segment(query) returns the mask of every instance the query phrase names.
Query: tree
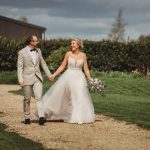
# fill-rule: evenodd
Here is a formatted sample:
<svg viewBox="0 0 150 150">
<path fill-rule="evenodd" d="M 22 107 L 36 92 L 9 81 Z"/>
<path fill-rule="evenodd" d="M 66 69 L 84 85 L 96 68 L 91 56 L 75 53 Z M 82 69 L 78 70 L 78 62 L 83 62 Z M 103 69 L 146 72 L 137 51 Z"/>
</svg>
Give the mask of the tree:
<svg viewBox="0 0 150 150">
<path fill-rule="evenodd" d="M 26 16 L 21 16 L 17 19 L 23 22 L 28 22 L 28 20 Z"/>
<path fill-rule="evenodd" d="M 123 16 L 123 9 L 120 8 L 118 11 L 118 15 L 115 22 L 112 24 L 112 28 L 109 34 L 108 33 L 108 38 L 112 41 L 124 42 L 125 41 L 124 38 L 125 27 L 126 23 L 124 23 Z"/>
<path fill-rule="evenodd" d="M 139 61 L 141 62 L 141 69 L 140 67 L 141 72 L 143 72 L 146 76 L 149 71 L 150 73 L 150 35 L 141 35 L 138 40 L 140 47 Z"/>
</svg>

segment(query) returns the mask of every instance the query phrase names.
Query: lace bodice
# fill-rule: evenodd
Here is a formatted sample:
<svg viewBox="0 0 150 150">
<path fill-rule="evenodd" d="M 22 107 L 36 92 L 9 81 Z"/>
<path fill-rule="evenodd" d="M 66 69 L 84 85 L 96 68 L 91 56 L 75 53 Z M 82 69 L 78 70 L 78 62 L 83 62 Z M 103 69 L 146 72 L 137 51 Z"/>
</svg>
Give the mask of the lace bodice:
<svg viewBox="0 0 150 150">
<path fill-rule="evenodd" d="M 82 70 L 83 62 L 83 58 L 79 59 L 71 58 L 73 57 L 69 56 L 68 61 L 68 69 L 75 69 Z"/>
</svg>

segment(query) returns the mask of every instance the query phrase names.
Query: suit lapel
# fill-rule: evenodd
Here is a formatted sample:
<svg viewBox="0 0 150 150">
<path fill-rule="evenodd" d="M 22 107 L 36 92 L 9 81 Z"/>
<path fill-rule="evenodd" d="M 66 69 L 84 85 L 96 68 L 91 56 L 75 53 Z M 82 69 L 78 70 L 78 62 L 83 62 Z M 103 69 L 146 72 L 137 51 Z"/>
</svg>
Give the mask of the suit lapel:
<svg viewBox="0 0 150 150">
<path fill-rule="evenodd" d="M 27 54 L 28 58 L 30 59 L 33 65 L 35 66 L 39 62 L 39 52 L 38 51 L 36 52 L 36 62 L 35 62 L 35 65 L 33 61 L 30 53 L 28 49 L 28 47 L 26 47 L 26 51 L 25 52 L 26 52 L 26 54 Z M 38 50 L 38 49 L 37 50 Z"/>
<path fill-rule="evenodd" d="M 39 60 L 39 54 L 37 50 L 36 55 L 36 59 L 35 66 Z"/>
<path fill-rule="evenodd" d="M 28 47 L 26 47 L 26 52 L 25 50 L 26 54 L 33 64 L 34 66 L 34 63 L 32 59 L 31 55 L 28 49 Z"/>
</svg>

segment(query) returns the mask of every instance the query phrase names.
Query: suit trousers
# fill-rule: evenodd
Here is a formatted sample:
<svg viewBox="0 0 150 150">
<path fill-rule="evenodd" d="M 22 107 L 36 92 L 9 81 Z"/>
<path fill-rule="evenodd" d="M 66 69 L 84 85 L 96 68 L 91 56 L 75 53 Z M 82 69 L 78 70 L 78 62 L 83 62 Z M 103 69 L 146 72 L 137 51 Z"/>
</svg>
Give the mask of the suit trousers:
<svg viewBox="0 0 150 150">
<path fill-rule="evenodd" d="M 43 107 L 42 102 L 42 96 L 43 86 L 41 81 L 37 79 L 34 83 L 33 85 L 26 85 L 23 87 L 24 95 L 23 107 L 24 109 L 24 115 L 25 119 L 29 119 L 30 117 L 30 102 L 32 94 L 32 90 L 33 90 L 37 105 L 37 109 L 38 117 L 44 117 Z"/>
</svg>

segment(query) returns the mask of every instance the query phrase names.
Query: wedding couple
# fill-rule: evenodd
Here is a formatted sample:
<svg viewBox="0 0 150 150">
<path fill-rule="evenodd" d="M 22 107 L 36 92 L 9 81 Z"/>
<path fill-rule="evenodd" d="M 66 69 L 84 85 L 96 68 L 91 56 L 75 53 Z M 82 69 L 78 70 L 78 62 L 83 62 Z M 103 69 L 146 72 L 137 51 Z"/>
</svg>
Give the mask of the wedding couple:
<svg viewBox="0 0 150 150">
<path fill-rule="evenodd" d="M 59 68 L 58 68 L 54 74 L 51 74 L 42 56 L 41 50 L 37 46 L 39 42 L 35 35 L 32 35 L 27 38 L 27 46 L 18 52 L 18 56 L 17 69 L 19 84 L 22 88 L 24 92 L 24 97 L 23 106 L 24 110 L 25 124 L 30 124 L 30 101 L 33 89 L 34 94 L 37 104 L 37 113 L 39 120 L 39 125 L 43 125 L 46 121 L 46 118 L 53 119 L 63 119 L 64 122 L 81 124 L 84 123 L 90 123 L 95 121 L 95 116 L 94 109 L 91 97 L 87 88 L 87 82 L 85 76 L 86 75 L 88 80 L 92 79 L 91 78 L 87 62 L 86 54 L 80 51 L 83 47 L 83 43 L 78 39 L 73 39 L 71 42 L 71 50 L 66 53 L 63 61 Z M 42 98 L 42 84 L 43 80 L 42 76 L 40 72 L 40 66 L 42 67 L 47 76 L 48 76 L 49 80 L 53 81 L 57 75 L 58 75 L 67 67 L 67 69 L 49 89 Z M 82 68 L 84 69 L 84 73 L 82 72 Z"/>
</svg>

